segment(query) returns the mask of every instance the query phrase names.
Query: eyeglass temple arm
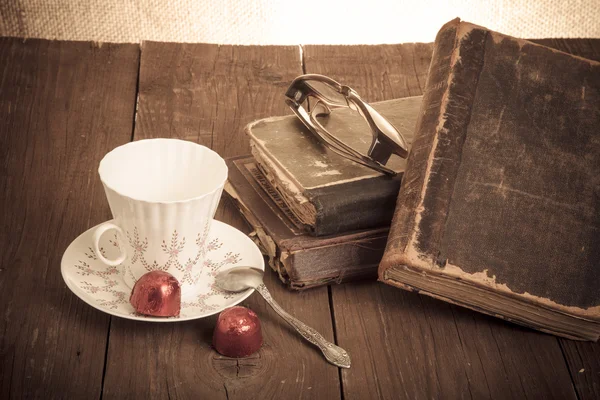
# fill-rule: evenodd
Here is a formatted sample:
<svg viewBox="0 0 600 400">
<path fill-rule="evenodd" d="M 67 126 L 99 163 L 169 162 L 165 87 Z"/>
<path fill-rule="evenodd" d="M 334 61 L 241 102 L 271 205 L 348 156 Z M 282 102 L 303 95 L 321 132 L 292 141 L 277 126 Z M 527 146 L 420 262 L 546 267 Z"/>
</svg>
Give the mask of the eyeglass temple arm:
<svg viewBox="0 0 600 400">
<path fill-rule="evenodd" d="M 364 102 L 357 96 L 350 95 L 350 99 L 357 107 L 359 111 L 368 122 L 372 130 L 373 140 L 367 154 L 375 160 L 382 164 L 386 164 L 392 154 L 396 154 L 405 159 L 408 155 L 408 146 L 403 136 L 382 116 L 367 103 Z"/>
</svg>

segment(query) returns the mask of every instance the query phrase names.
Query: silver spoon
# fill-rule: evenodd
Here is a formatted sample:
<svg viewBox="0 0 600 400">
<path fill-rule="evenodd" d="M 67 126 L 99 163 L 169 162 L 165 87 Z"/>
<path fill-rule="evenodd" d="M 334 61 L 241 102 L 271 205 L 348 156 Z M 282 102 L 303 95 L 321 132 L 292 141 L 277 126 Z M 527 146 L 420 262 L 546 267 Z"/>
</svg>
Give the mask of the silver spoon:
<svg viewBox="0 0 600 400">
<path fill-rule="evenodd" d="M 240 292 L 252 288 L 256 290 L 267 302 L 275 311 L 279 315 L 295 329 L 300 335 L 320 349 L 329 362 L 339 367 L 346 368 L 350 368 L 350 356 L 344 349 L 328 341 L 318 332 L 284 311 L 278 303 L 273 298 L 263 282 L 263 270 L 251 267 L 235 267 L 221 272 L 216 275 L 215 282 L 218 287 L 224 290 L 232 292 Z"/>
</svg>

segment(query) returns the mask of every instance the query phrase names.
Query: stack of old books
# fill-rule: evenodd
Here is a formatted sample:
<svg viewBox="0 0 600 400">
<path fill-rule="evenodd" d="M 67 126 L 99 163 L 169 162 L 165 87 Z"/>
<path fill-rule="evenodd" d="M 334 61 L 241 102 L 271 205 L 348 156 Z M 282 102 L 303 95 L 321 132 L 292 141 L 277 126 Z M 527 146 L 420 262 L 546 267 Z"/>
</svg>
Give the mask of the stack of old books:
<svg viewBox="0 0 600 400">
<path fill-rule="evenodd" d="M 600 334 L 600 64 L 523 40 L 513 38 L 455 19 L 444 26 L 437 36 L 424 96 L 372 104 L 413 143 L 407 164 L 398 158 L 386 165 L 400 174 L 391 179 L 332 154 L 317 143 L 294 117 L 271 118 L 255 122 L 248 127 L 253 156 L 230 160 L 230 179 L 226 189 L 254 229 L 255 238 L 283 280 L 296 289 L 377 274 L 381 281 L 567 338 L 597 340 Z M 370 134 L 351 110 L 334 111 L 327 122 L 346 143 L 359 147 L 370 141 Z"/>
<path fill-rule="evenodd" d="M 400 173 L 392 178 L 343 158 L 324 148 L 294 115 L 263 119 L 247 126 L 246 131 L 250 138 L 252 155 L 229 160 L 229 179 L 224 190 L 235 202 L 243 215 L 253 228 L 253 238 L 268 257 L 268 263 L 292 289 L 304 289 L 329 283 L 369 277 L 376 279 L 378 265 L 383 254 L 406 160 L 396 157 L 391 159 L 387 166 Z M 371 143 L 371 134 L 363 119 L 352 110 L 333 110 L 327 121 L 328 129 L 349 145 L 359 149 Z M 390 121 L 410 141 L 413 136 L 422 96 L 376 103 L 372 106 Z"/>
</svg>

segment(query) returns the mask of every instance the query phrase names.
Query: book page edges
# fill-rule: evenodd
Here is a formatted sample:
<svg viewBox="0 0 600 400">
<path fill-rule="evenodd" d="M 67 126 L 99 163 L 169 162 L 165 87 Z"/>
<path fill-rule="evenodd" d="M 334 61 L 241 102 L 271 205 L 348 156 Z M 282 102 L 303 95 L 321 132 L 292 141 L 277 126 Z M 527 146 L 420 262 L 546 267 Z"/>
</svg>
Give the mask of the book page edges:
<svg viewBox="0 0 600 400">
<path fill-rule="evenodd" d="M 273 239 L 262 225 L 260 221 L 254 216 L 235 189 L 227 180 L 224 187 L 224 191 L 235 203 L 243 217 L 253 230 L 248 236 L 259 248 L 262 254 L 267 257 L 268 264 L 278 275 L 281 281 L 285 284 L 291 284 L 287 269 L 289 267 L 285 261 L 289 257 L 284 250 L 280 255 L 277 249 L 277 245 Z"/>
<path fill-rule="evenodd" d="M 281 199 L 293 213 L 298 220 L 303 224 L 313 228 L 316 224 L 317 216 L 317 209 L 314 203 L 301 192 L 288 180 L 281 180 L 282 173 L 279 169 L 267 155 L 259 151 L 255 145 L 251 142 L 251 152 L 256 162 L 257 167 L 261 171 L 265 178 L 278 194 Z"/>
<path fill-rule="evenodd" d="M 585 333 L 580 329 L 577 335 L 572 334 L 572 331 L 559 330 L 550 329 L 546 326 L 539 325 L 519 318 L 497 313 L 491 310 L 476 306 L 472 303 L 463 302 L 455 298 L 451 298 L 420 287 L 414 286 L 392 277 L 397 270 L 395 270 L 385 274 L 385 282 L 392 285 L 408 291 L 415 292 L 446 302 L 470 309 L 482 313 L 508 321 L 532 328 L 543 332 L 564 337 L 575 340 L 588 340 L 597 341 L 600 336 L 595 328 L 590 329 L 589 325 L 594 323 L 586 320 L 587 329 Z M 569 315 L 570 319 L 580 319 L 574 316 Z"/>
<path fill-rule="evenodd" d="M 257 237 L 260 241 L 261 250 L 269 257 L 275 257 L 276 253 L 276 245 L 272 238 L 268 235 L 260 222 L 253 215 L 243 201 L 233 186 L 227 181 L 224 186 L 224 190 L 237 204 L 238 208 L 248 223 L 253 228 L 253 232 L 247 234 L 252 238 Z"/>
<path fill-rule="evenodd" d="M 253 128 L 277 121 L 290 118 L 290 116 L 281 116 L 277 117 L 270 117 L 254 121 L 248 124 L 245 128 L 245 132 L 251 140 L 251 146 L 253 146 L 260 152 L 263 157 L 269 160 L 279 180 L 286 185 L 291 193 L 298 197 L 298 201 L 309 201 L 303 194 L 304 189 L 302 186 L 289 172 L 285 167 L 274 158 L 269 156 L 269 152 L 265 146 L 265 142 L 255 136 L 253 132 Z"/>
<path fill-rule="evenodd" d="M 387 281 L 385 272 L 389 269 L 404 267 L 420 273 L 425 277 L 429 274 L 435 274 L 456 279 L 456 280 L 463 281 L 481 288 L 534 304 L 541 307 L 567 315 L 595 322 L 600 322 L 600 305 L 595 306 L 588 308 L 581 308 L 573 306 L 568 306 L 554 302 L 550 299 L 533 295 L 527 292 L 519 293 L 512 291 L 510 287 L 506 284 L 497 282 L 495 275 L 490 276 L 487 268 L 481 271 L 473 274 L 465 272 L 458 266 L 448 263 L 443 267 L 438 267 L 435 262 L 430 256 L 420 253 L 411 245 L 401 254 L 387 255 L 381 264 L 379 272 L 379 279 L 382 281 Z"/>
<path fill-rule="evenodd" d="M 269 156 L 269 152 L 266 148 L 265 143 L 256 137 L 252 131 L 254 127 L 289 118 L 291 116 L 282 116 L 262 119 L 249 123 L 245 128 L 245 132 L 250 137 L 251 150 L 252 154 L 257 162 L 262 168 L 265 176 L 279 193 L 288 206 L 305 225 L 314 226 L 316 222 L 317 211 L 314 204 L 304 194 L 305 188 L 287 171 L 283 165 L 274 158 Z"/>
</svg>

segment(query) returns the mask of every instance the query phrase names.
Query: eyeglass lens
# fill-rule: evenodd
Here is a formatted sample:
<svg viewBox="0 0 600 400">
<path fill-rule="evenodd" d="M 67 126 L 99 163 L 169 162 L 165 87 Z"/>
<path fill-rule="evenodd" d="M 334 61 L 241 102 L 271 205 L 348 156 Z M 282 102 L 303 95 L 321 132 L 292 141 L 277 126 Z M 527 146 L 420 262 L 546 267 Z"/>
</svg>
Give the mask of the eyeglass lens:
<svg viewBox="0 0 600 400">
<path fill-rule="evenodd" d="M 348 106 L 345 96 L 338 92 L 335 88 L 324 82 L 319 81 L 315 80 L 307 80 L 305 83 L 325 99 L 330 102 L 336 105 L 343 106 Z"/>
</svg>

